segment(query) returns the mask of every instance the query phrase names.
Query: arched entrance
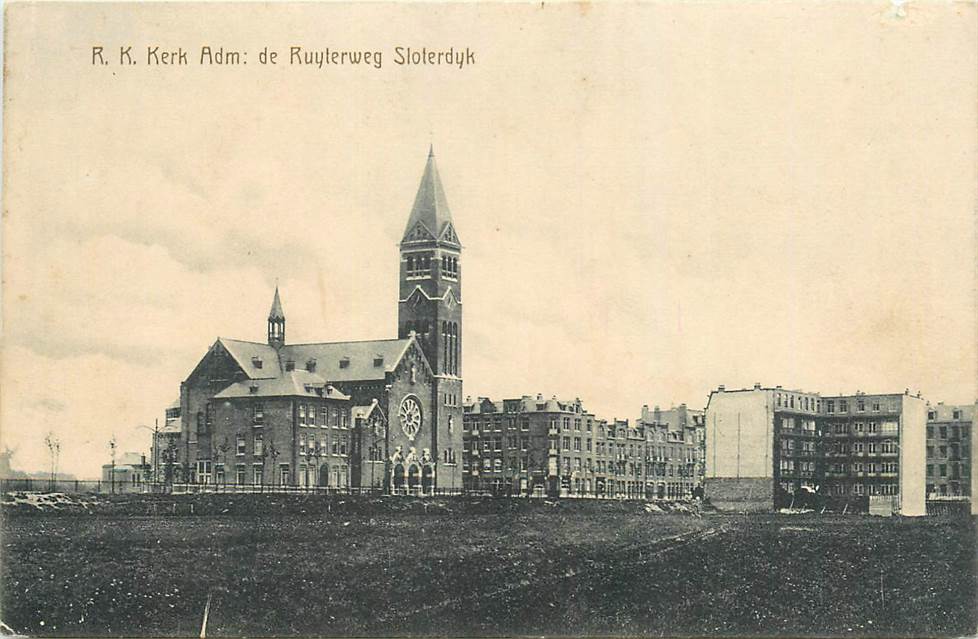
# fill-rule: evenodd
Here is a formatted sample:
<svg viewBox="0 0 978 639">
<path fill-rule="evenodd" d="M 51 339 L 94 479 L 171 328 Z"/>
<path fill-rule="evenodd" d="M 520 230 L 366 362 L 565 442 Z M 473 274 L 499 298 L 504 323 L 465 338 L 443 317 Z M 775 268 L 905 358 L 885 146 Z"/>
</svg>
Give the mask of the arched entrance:
<svg viewBox="0 0 978 639">
<path fill-rule="evenodd" d="M 430 465 L 425 465 L 422 470 L 421 481 L 421 485 L 423 493 L 431 493 L 434 487 L 434 468 Z"/>
<path fill-rule="evenodd" d="M 404 466 L 401 464 L 396 464 L 392 471 L 392 484 L 394 489 L 397 490 L 404 488 L 405 476 Z"/>
<path fill-rule="evenodd" d="M 408 475 L 407 479 L 408 483 L 408 489 L 413 491 L 419 487 L 420 481 L 420 469 L 416 464 L 412 464 L 408 469 Z"/>
<path fill-rule="evenodd" d="M 319 468 L 318 479 L 318 486 L 325 487 L 329 485 L 329 473 L 330 469 L 328 464 L 324 464 Z"/>
</svg>

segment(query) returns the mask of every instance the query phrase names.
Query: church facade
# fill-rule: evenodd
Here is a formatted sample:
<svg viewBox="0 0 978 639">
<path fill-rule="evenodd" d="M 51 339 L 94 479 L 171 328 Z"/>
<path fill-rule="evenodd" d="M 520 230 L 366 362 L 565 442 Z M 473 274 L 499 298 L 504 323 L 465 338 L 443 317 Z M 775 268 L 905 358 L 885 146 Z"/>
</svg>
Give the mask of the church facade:
<svg viewBox="0 0 978 639">
<path fill-rule="evenodd" d="M 286 339 L 286 317 L 277 287 L 267 322 L 267 339 L 264 343 L 218 338 L 184 381 L 180 390 L 181 437 L 178 453 L 183 479 L 189 483 L 274 487 L 368 487 L 396 491 L 461 490 L 460 460 L 462 444 L 461 309 L 461 247 L 431 150 L 400 246 L 397 338 L 383 340 L 289 344 Z"/>
</svg>

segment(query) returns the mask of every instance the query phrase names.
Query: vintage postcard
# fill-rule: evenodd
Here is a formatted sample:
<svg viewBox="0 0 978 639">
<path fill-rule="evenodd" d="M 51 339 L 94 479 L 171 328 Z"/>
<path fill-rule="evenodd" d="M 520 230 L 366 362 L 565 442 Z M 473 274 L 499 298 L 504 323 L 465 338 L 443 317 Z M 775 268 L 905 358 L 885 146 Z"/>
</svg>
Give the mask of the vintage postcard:
<svg viewBox="0 0 978 639">
<path fill-rule="evenodd" d="M 955 637 L 976 635 L 976 400 L 978 396 L 978 11 L 975 2 L 865 1 L 808 2 L 7 2 L 3 14 L 2 348 L 0 376 L 0 634 L 22 636 L 718 636 Z"/>
</svg>

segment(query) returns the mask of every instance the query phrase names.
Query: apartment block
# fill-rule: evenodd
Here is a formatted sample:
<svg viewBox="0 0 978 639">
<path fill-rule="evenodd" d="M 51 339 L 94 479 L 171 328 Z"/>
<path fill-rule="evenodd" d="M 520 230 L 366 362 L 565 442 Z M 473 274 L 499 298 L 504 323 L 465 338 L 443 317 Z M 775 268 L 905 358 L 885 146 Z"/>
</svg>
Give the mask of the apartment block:
<svg viewBox="0 0 978 639">
<path fill-rule="evenodd" d="M 925 515 L 925 445 L 926 403 L 919 397 L 904 393 L 825 396 L 815 393 L 756 385 L 752 389 L 727 390 L 722 386 L 710 394 L 705 416 L 707 454 L 705 488 L 706 495 L 718 508 L 765 509 L 795 503 L 796 499 L 816 494 L 860 507 L 869 503 L 875 510 L 912 515 Z"/>
<path fill-rule="evenodd" d="M 939 403 L 927 407 L 926 446 L 926 492 L 929 499 L 968 497 L 972 496 L 973 453 L 972 436 L 974 425 L 975 405 L 947 405 Z"/>
</svg>

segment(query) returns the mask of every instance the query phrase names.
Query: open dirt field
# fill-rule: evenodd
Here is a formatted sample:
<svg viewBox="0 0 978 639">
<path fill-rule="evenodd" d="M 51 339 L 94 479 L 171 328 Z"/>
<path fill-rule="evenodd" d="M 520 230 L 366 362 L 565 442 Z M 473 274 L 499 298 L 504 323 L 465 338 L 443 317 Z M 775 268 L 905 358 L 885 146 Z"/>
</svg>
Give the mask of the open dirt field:
<svg viewBox="0 0 978 639">
<path fill-rule="evenodd" d="M 209 596 L 208 635 L 597 634 L 687 635 L 722 634 L 909 636 L 974 635 L 976 626 L 975 519 L 915 519 L 796 515 L 729 516 L 649 513 L 639 506 L 516 504 L 511 501 L 459 506 L 450 502 L 414 507 L 303 508 L 308 513 L 242 513 L 231 507 L 226 514 L 167 515 L 7 513 L 2 522 L 2 620 L 19 632 L 35 635 L 198 635 Z"/>
</svg>

